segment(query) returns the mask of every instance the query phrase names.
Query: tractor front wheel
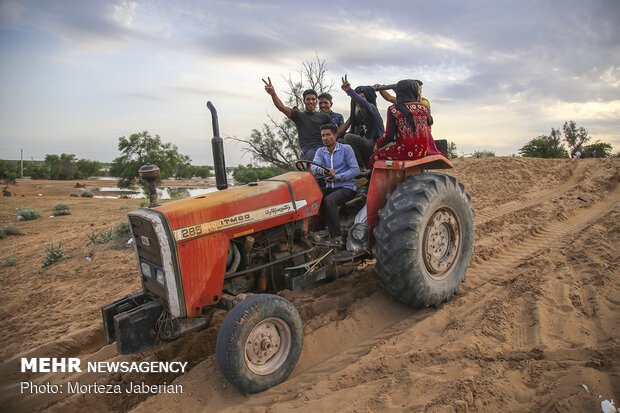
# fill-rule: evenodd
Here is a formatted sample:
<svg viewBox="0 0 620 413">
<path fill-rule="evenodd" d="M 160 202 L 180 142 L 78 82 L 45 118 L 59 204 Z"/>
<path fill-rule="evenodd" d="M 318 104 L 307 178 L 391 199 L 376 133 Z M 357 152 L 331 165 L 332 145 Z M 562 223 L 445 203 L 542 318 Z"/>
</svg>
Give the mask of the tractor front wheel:
<svg viewBox="0 0 620 413">
<path fill-rule="evenodd" d="M 471 200 L 464 187 L 454 177 L 438 173 L 424 173 L 412 176 L 397 186 L 392 193 L 387 195 L 386 206 L 379 211 L 379 222 L 374 230 L 376 242 L 375 253 L 377 261 L 375 268 L 385 290 L 400 301 L 406 304 L 418 307 L 437 305 L 449 299 L 458 289 L 461 282 L 465 280 L 465 271 L 470 266 L 475 231 L 474 224 L 474 213 L 471 207 Z"/>
<path fill-rule="evenodd" d="M 249 393 L 260 393 L 284 381 L 293 370 L 300 356 L 303 344 L 303 327 L 300 314 L 292 304 L 284 298 L 270 294 L 259 294 L 248 297 L 232 309 L 225 319 L 219 331 L 216 346 L 216 358 L 220 369 L 225 378 L 240 390 Z"/>
</svg>

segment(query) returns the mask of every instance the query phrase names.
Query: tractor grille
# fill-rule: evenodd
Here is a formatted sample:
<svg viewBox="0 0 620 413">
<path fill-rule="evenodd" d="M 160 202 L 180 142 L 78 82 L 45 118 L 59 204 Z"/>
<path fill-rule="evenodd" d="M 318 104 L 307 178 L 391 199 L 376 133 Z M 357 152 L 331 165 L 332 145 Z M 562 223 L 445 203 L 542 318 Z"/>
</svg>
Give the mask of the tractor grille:
<svg viewBox="0 0 620 413">
<path fill-rule="evenodd" d="M 162 260 L 160 248 L 160 241 L 157 236 L 150 221 L 134 216 L 130 216 L 129 219 L 134 239 L 140 272 L 142 277 L 143 284 L 146 289 L 163 298 L 166 297 L 164 270 L 162 264 Z"/>
<path fill-rule="evenodd" d="M 130 216 L 129 220 L 130 220 L 132 232 L 134 236 L 134 240 L 136 244 L 138 257 L 143 258 L 161 267 L 162 263 L 161 255 L 159 245 L 159 241 L 150 222 L 141 218 L 133 216 Z"/>
</svg>

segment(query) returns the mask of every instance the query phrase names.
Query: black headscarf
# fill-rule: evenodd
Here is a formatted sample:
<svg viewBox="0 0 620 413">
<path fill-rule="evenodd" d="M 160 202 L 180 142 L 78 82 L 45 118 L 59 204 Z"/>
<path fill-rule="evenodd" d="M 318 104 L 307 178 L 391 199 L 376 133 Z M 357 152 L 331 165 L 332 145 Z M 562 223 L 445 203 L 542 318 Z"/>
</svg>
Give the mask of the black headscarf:
<svg viewBox="0 0 620 413">
<path fill-rule="evenodd" d="M 376 93 L 372 86 L 357 86 L 354 91 L 358 94 L 363 92 L 367 101 L 376 107 Z M 363 123 L 363 119 L 360 119 L 360 116 L 356 112 L 356 106 L 355 102 L 351 99 L 351 131 L 356 134 L 356 127 Z M 366 113 L 365 116 L 369 116 Z"/>
<path fill-rule="evenodd" d="M 400 111 L 409 123 L 414 131 L 416 130 L 415 120 L 413 115 L 409 109 L 405 104 L 406 103 L 418 101 L 419 97 L 418 84 L 417 80 L 406 79 L 398 82 L 395 89 L 397 102 L 394 106 L 399 111 Z"/>
</svg>

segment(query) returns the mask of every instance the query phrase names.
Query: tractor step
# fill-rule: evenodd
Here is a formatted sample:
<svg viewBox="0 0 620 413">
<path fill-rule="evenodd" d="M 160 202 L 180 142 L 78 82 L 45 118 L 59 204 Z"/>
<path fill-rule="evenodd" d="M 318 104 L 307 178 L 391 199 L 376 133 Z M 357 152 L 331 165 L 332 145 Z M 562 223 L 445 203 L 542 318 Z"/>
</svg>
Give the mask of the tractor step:
<svg viewBox="0 0 620 413">
<path fill-rule="evenodd" d="M 293 291 L 318 281 L 326 278 L 326 269 L 323 265 L 318 268 L 318 263 L 321 259 L 320 258 L 294 267 L 287 267 L 284 276 L 286 289 Z"/>
</svg>

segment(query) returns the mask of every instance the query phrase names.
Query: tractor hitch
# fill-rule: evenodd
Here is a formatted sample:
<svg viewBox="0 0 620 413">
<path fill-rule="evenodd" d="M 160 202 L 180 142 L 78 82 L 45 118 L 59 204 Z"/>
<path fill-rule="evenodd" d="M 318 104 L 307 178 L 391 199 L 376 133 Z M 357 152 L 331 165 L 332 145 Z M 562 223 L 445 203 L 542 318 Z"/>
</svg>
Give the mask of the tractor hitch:
<svg viewBox="0 0 620 413">
<path fill-rule="evenodd" d="M 208 326 L 214 313 L 214 309 L 206 310 L 201 317 L 187 318 L 172 318 L 161 301 L 153 298 L 144 292 L 137 292 L 102 306 L 102 313 L 105 337 L 109 344 L 115 341 L 119 354 L 131 354 L 146 350 L 158 344 L 162 341 L 172 341 L 190 332 L 203 329 Z"/>
<path fill-rule="evenodd" d="M 101 307 L 106 340 L 110 343 L 116 341 L 117 349 L 120 354 L 129 354 L 143 351 L 157 344 L 157 322 L 164 310 L 163 304 L 159 301 L 153 299 L 143 292 L 137 292 L 115 301 L 109 303 Z"/>
</svg>

